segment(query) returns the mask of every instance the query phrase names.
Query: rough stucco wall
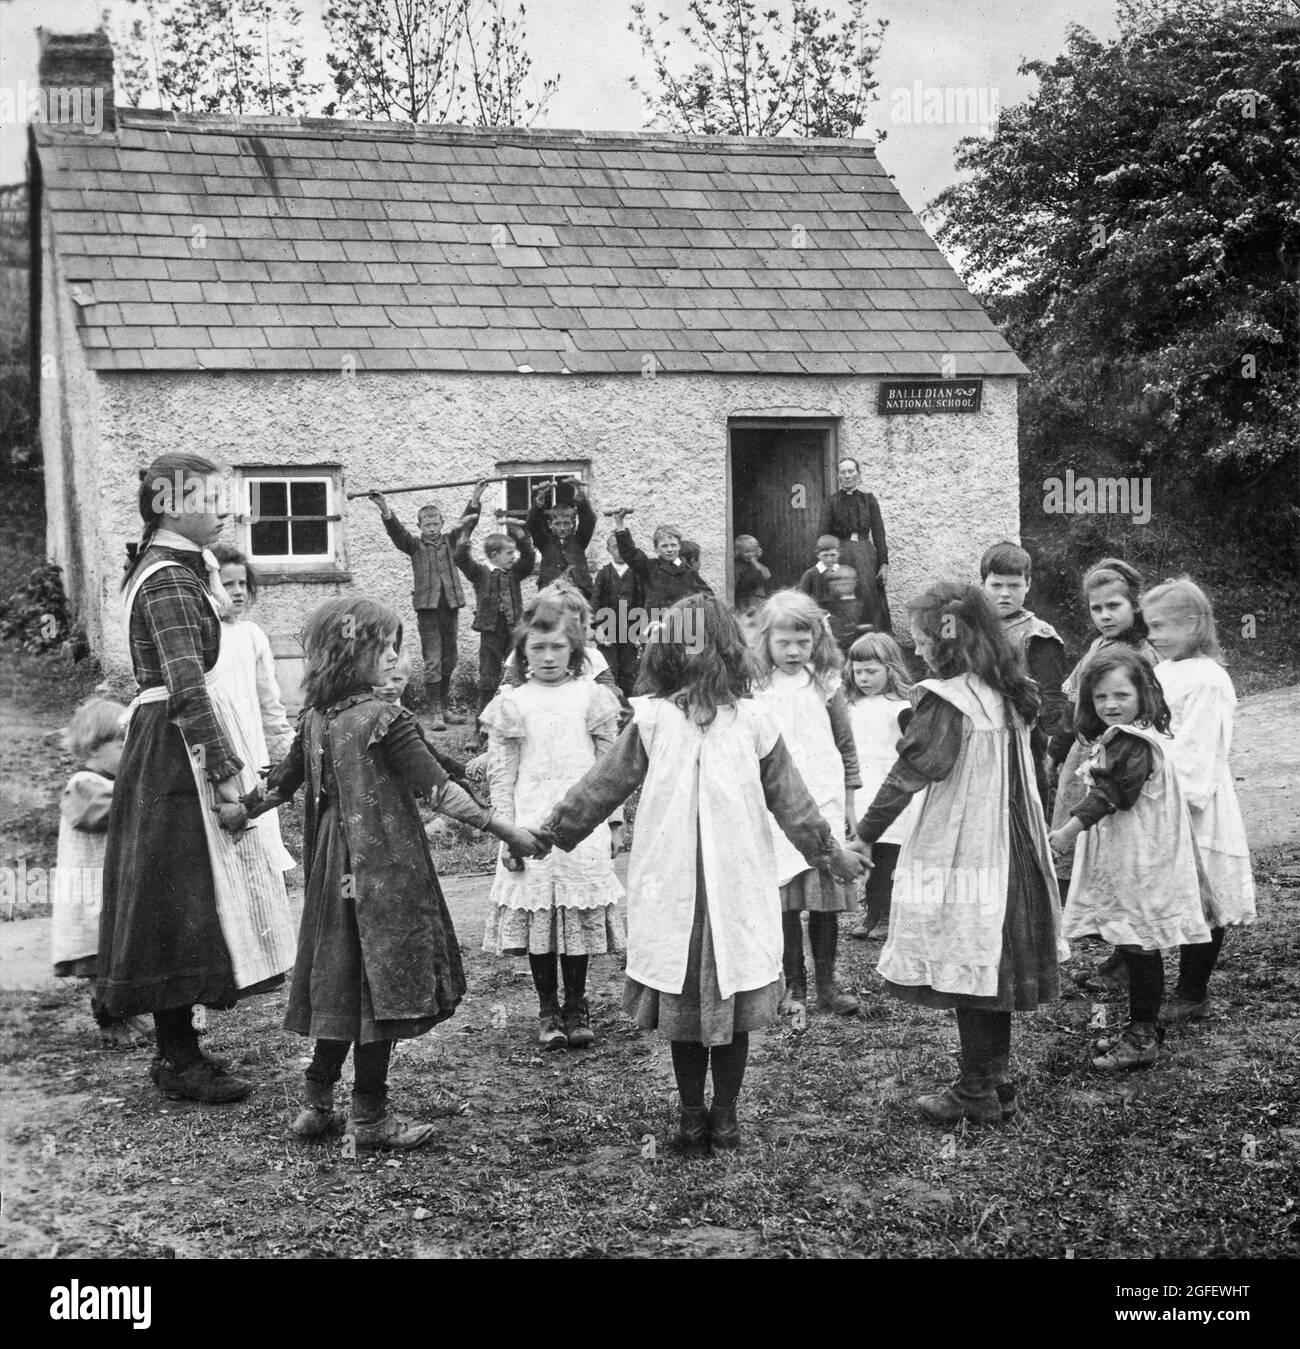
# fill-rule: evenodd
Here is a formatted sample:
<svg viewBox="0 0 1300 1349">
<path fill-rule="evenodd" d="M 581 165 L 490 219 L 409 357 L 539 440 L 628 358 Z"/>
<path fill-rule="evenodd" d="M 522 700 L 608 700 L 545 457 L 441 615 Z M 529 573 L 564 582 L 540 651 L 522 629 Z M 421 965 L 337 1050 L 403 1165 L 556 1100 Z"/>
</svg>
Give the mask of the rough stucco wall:
<svg viewBox="0 0 1300 1349">
<path fill-rule="evenodd" d="M 63 568 L 63 579 L 76 621 L 84 623 L 92 650 L 104 647 L 103 596 L 99 566 L 103 551 L 96 536 L 103 519 L 98 498 L 98 387 L 96 375 L 88 369 L 78 333 L 77 310 L 57 269 L 57 254 L 50 244 L 49 212 L 42 211 L 43 262 L 42 297 L 40 320 L 42 375 L 40 423 L 46 499 L 46 550 L 48 559 Z M 47 374 L 52 356 L 54 372 Z"/>
<path fill-rule="evenodd" d="M 980 551 L 990 542 L 1019 535 L 1015 379 L 987 378 L 980 414 L 882 417 L 875 411 L 879 380 L 865 377 L 829 379 L 750 376 L 575 377 L 390 374 L 354 375 L 229 373 L 120 375 L 102 377 L 102 440 L 106 470 L 96 548 L 106 571 L 119 567 L 122 542 L 137 530 L 134 500 L 137 468 L 162 451 L 183 446 L 228 465 L 343 463 L 345 490 L 491 475 L 497 462 L 589 459 L 595 508 L 634 503 L 634 537 L 646 547 L 653 524 L 670 519 L 703 546 L 703 574 L 721 593 L 731 546 L 727 534 L 727 422 L 734 416 L 838 417 L 840 452 L 863 460 L 865 484 L 881 499 L 891 549 L 890 597 L 895 606 L 932 578 L 975 575 Z M 388 542 L 373 504 L 362 499 L 345 505 L 346 544 L 354 588 L 389 603 L 410 621 L 410 563 Z M 328 583 L 268 586 L 254 616 L 271 635 L 297 631 L 311 608 L 341 589 Z M 110 666 L 126 659 L 121 620 L 111 611 L 101 652 Z M 467 609 L 461 623 L 460 687 L 472 674 L 477 642 Z M 440 494 L 438 503 L 451 522 L 468 496 L 468 488 Z M 393 506 L 411 527 L 423 494 L 393 498 Z M 589 556 L 602 563 L 608 522 L 600 518 Z"/>
</svg>

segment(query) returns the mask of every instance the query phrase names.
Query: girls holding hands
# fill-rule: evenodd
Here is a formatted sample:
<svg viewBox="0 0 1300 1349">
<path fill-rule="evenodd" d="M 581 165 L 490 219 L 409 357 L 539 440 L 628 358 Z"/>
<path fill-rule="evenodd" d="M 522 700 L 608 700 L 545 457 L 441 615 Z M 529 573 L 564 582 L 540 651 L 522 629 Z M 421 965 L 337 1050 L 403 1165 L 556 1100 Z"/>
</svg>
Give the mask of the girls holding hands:
<svg viewBox="0 0 1300 1349">
<path fill-rule="evenodd" d="M 878 967 L 890 994 L 920 1006 L 956 1010 L 961 1052 L 961 1076 L 946 1089 L 916 1102 L 923 1115 L 936 1123 L 996 1123 L 1016 1112 L 1016 1094 L 1009 1070 L 1012 1014 L 1055 999 L 1060 991 L 1057 964 L 1068 952 L 1058 934 L 1058 899 L 1027 731 L 1039 702 L 981 589 L 943 582 L 930 587 L 908 607 L 917 652 L 937 675 L 917 685 L 915 713 L 898 746 L 898 757 L 857 828 L 861 842 L 874 846 L 916 793 L 925 791 L 918 818 L 901 848 L 893 891 L 889 933 Z"/>
<path fill-rule="evenodd" d="M 581 675 L 586 659 L 582 614 L 557 595 L 531 603 L 515 639 L 514 655 L 525 680 L 517 687 L 506 684 L 481 715 L 488 737 L 487 767 L 491 797 L 500 819 L 537 827 L 562 796 L 613 743 L 618 733 L 620 702 L 609 688 Z M 594 1042 L 585 990 L 589 956 L 625 949 L 617 903 L 624 891 L 613 870 L 610 839 L 599 832 L 568 853 L 527 860 L 520 869 L 502 856 L 490 895 L 497 908 L 489 917 L 482 949 L 499 954 L 527 954 L 539 1001 L 539 1041 L 545 1049 L 584 1048 Z M 564 1003 L 559 1005 L 556 957 L 563 977 Z"/>
<path fill-rule="evenodd" d="M 311 614 L 305 636 L 304 712 L 291 751 L 260 790 L 245 798 L 250 817 L 282 804 L 304 785 L 306 893 L 285 1028 L 315 1039 L 314 1057 L 305 1074 L 304 1107 L 292 1128 L 301 1137 L 318 1137 L 332 1129 L 333 1088 L 353 1047 L 355 1075 L 350 1126 L 357 1148 L 406 1150 L 430 1141 L 433 1125 L 406 1126 L 387 1109 L 387 1075 L 393 1041 L 422 1034 L 453 1014 L 466 988 L 459 950 L 422 827 L 415 799 L 426 796 L 437 810 L 492 833 L 519 851 L 527 851 L 532 840 L 450 782 L 419 733 L 410 711 L 376 693 L 396 668 L 403 630 L 396 614 L 371 600 L 331 600 Z M 237 830 L 244 820 L 233 817 L 227 826 Z"/>
<path fill-rule="evenodd" d="M 796 767 L 836 838 L 854 832 L 853 793 L 860 783 L 854 735 L 840 678 L 843 659 L 824 613 L 810 597 L 796 590 L 781 590 L 768 599 L 760 611 L 750 645 L 760 676 L 756 695 L 774 719 Z M 810 867 L 803 852 L 772 826 L 783 914 L 786 1010 L 799 1014 L 808 998 L 801 914 L 806 910 L 820 1008 L 841 1015 L 852 1015 L 859 1010 L 859 1000 L 838 986 L 836 972 L 840 913 L 858 908 L 853 892 L 821 868 Z"/>
<path fill-rule="evenodd" d="M 1211 938 L 1202 907 L 1209 897 L 1193 840 L 1187 805 L 1173 765 L 1175 745 L 1169 734 L 1170 714 L 1151 666 L 1130 648 L 1116 646 L 1098 654 L 1083 672 L 1075 720 L 1080 735 L 1091 747 L 1083 769 L 1088 791 L 1066 824 L 1050 836 L 1053 848 L 1072 846 L 1085 833 L 1084 845 L 1075 848 L 1072 881 L 1063 925 L 1066 938 L 1097 933 L 1119 949 L 1129 976 L 1129 1022 L 1119 1037 L 1098 1043 L 1092 1065 L 1105 1072 L 1154 1064 L 1159 1054 L 1158 1020 L 1163 993 L 1163 947 L 1207 947 Z"/>
<path fill-rule="evenodd" d="M 1208 981 L 1217 961 L 1226 926 L 1252 924 L 1256 915 L 1254 882 L 1248 846 L 1229 761 L 1236 701 L 1233 683 L 1224 668 L 1209 597 L 1186 576 L 1151 588 L 1143 597 L 1143 610 L 1148 616 L 1151 641 L 1161 658 L 1154 670 L 1170 709 L 1174 741 L 1172 756 L 1191 815 L 1191 826 L 1212 891 L 1210 944 L 1181 947 L 1178 985 L 1162 1016 L 1168 1023 L 1204 1017 L 1209 1010 Z"/>
<path fill-rule="evenodd" d="M 752 695 L 750 662 L 736 622 L 713 596 L 693 596 L 676 604 L 650 639 L 640 676 L 647 695 L 632 698 L 633 718 L 614 746 L 560 801 L 537 832 L 538 840 L 571 851 L 602 824 L 614 806 L 642 786 L 628 875 L 628 970 L 623 1006 L 641 1028 L 655 1029 L 670 1042 L 682 1110 L 680 1144 L 687 1157 L 740 1146 L 735 1103 L 744 1078 L 750 1032 L 769 1023 L 777 1008 L 782 955 L 781 907 L 775 854 L 766 822 L 769 810 L 810 866 L 826 867 L 845 883 L 861 875 L 863 861 L 838 846 L 833 830 L 802 783 L 773 718 Z M 711 1065 L 714 1091 L 711 1111 L 704 1109 L 705 1080 Z M 675 622 L 690 608 L 697 623 Z"/>
</svg>

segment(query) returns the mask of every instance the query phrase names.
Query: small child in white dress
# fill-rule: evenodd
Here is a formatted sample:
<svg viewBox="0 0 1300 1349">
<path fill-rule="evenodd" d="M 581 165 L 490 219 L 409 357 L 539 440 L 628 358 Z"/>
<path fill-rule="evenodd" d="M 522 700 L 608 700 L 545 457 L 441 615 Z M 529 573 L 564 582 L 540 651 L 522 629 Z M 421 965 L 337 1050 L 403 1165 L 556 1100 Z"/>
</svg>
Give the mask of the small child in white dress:
<svg viewBox="0 0 1300 1349">
<path fill-rule="evenodd" d="M 505 684 L 479 718 L 488 733 L 488 774 L 493 808 L 501 818 L 525 827 L 538 827 L 567 790 L 584 775 L 617 738 L 620 707 L 616 695 L 605 686 L 579 676 L 584 663 L 584 633 L 572 608 L 543 598 L 528 608 L 515 641 L 514 654 L 527 678 L 518 688 Z M 572 851 L 520 862 L 502 853 L 490 896 L 497 908 L 488 917 L 483 949 L 498 954 L 527 954 L 539 1001 L 539 1042 L 545 1049 L 586 1048 L 594 1042 L 585 990 L 589 956 L 626 949 L 618 903 L 624 891 L 613 869 L 611 840 L 599 831 Z M 564 1003 L 560 1006 L 556 959 L 563 977 Z"/>
<path fill-rule="evenodd" d="M 1170 714 L 1151 666 L 1138 652 L 1118 644 L 1096 655 L 1081 675 L 1075 727 L 1090 748 L 1082 770 L 1086 791 L 1067 822 L 1050 836 L 1053 849 L 1074 849 L 1073 871 L 1062 927 L 1066 939 L 1096 933 L 1118 948 L 1128 972 L 1129 1022 L 1120 1035 L 1096 1043 L 1092 1066 L 1106 1072 L 1148 1066 L 1159 1057 L 1158 1019 L 1163 995 L 1163 947 L 1210 945 L 1210 933 L 1205 916 L 1209 894 L 1194 842 L 1187 804 L 1173 764 L 1174 743 L 1169 734 Z"/>
<path fill-rule="evenodd" d="M 897 744 L 912 718 L 909 696 L 911 686 L 903 653 L 897 642 L 888 633 L 872 632 L 860 636 L 850 647 L 844 673 L 844 685 L 862 782 L 860 800 L 871 802 L 897 759 Z M 850 936 L 866 941 L 883 922 L 887 929 L 894 873 L 900 849 L 919 814 L 922 797 L 918 794 L 871 848 L 872 867 L 865 886 L 866 912 Z"/>
<path fill-rule="evenodd" d="M 56 867 L 53 880 L 51 943 L 54 974 L 58 977 L 96 978 L 100 919 L 102 908 L 103 866 L 115 779 L 122 755 L 127 708 L 103 698 L 91 698 L 77 709 L 64 735 L 64 744 L 83 765 L 71 776 L 62 793 Z M 153 1033 L 144 1018 L 110 1015 L 92 994 L 91 1009 L 105 1048 L 131 1048 L 146 1041 Z"/>
<path fill-rule="evenodd" d="M 1224 669 L 1210 600 L 1198 586 L 1185 577 L 1152 588 L 1141 597 L 1152 643 L 1161 659 L 1154 669 L 1171 712 L 1171 728 L 1175 737 L 1172 758 L 1191 813 L 1192 829 L 1212 892 L 1210 945 L 1182 947 L 1178 981 L 1173 998 L 1164 1007 L 1161 1020 L 1172 1023 L 1203 1018 L 1209 1011 L 1208 982 L 1218 960 L 1226 927 L 1253 924 L 1256 916 L 1256 894 L 1249 848 L 1229 760 L 1237 698 L 1231 679 Z"/>
</svg>

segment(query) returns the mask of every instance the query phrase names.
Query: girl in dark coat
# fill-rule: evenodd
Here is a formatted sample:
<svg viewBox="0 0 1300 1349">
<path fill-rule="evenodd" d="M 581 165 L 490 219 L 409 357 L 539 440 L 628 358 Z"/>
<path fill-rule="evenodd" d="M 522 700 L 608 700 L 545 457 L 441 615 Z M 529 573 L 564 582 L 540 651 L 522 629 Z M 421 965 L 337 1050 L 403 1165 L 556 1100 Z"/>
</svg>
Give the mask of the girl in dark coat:
<svg viewBox="0 0 1300 1349">
<path fill-rule="evenodd" d="M 402 629 L 396 614 L 372 600 L 331 600 L 312 614 L 305 634 L 306 668 L 303 689 L 306 705 L 291 752 L 269 777 L 266 789 L 244 799 L 250 817 L 281 804 L 305 785 L 304 868 L 306 875 L 305 903 L 285 1028 L 316 1039 L 314 1058 L 305 1075 L 305 1106 L 292 1127 L 301 1137 L 319 1137 L 333 1126 L 333 1091 L 350 1047 L 354 1047 L 354 1086 L 350 1125 L 358 1148 L 407 1150 L 431 1140 L 433 1125 L 405 1125 L 387 1112 L 387 1075 L 393 1040 L 421 1035 L 453 1014 L 466 988 L 459 949 L 418 813 L 416 797 L 425 797 L 434 809 L 493 834 L 523 854 L 531 840 L 449 780 L 406 709 L 375 694 L 397 665 Z"/>
</svg>

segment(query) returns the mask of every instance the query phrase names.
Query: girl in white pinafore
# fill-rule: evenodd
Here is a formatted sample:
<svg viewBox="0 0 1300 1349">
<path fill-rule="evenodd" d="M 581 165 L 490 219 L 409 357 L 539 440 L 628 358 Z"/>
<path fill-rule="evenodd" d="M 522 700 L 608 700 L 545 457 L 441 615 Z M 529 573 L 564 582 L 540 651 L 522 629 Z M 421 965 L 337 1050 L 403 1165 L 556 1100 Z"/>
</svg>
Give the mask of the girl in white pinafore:
<svg viewBox="0 0 1300 1349">
<path fill-rule="evenodd" d="M 1028 733 L 1040 700 L 981 588 L 939 582 L 910 603 L 909 622 L 918 653 L 938 676 L 913 688 L 914 716 L 898 745 L 898 758 L 857 827 L 860 842 L 873 845 L 916 793 L 925 792 L 918 819 L 900 851 L 892 895 L 889 933 L 878 967 L 888 993 L 919 1006 L 955 1010 L 962 1064 L 960 1077 L 944 1091 L 917 1100 L 921 1113 L 935 1123 L 999 1123 L 1018 1109 L 1009 1063 L 1013 1012 L 1030 1010 L 1059 996 L 1058 962 L 1069 954 L 1059 935 L 1059 903 Z"/>
<path fill-rule="evenodd" d="M 911 685 L 903 654 L 894 638 L 887 633 L 869 632 L 858 638 L 849 649 L 844 675 L 844 686 L 862 783 L 858 799 L 871 802 L 897 757 L 897 742 L 912 718 L 909 697 Z M 866 941 L 883 921 L 887 925 L 894 873 L 899 852 L 919 814 L 920 798 L 914 799 L 871 848 L 872 869 L 865 884 L 866 912 L 851 936 Z"/>
<path fill-rule="evenodd" d="M 288 721 L 275 672 L 274 657 L 267 634 L 247 614 L 257 599 L 258 579 L 244 554 L 225 544 L 213 550 L 220 565 L 219 576 L 232 605 L 223 617 L 222 638 L 217 667 L 228 679 L 223 681 L 233 716 L 232 735 L 238 755 L 259 772 L 279 763 L 288 754 L 296 733 Z M 264 848 L 281 872 L 293 869 L 297 862 L 284 846 L 277 811 L 272 810 L 250 822 L 249 828 L 260 831 Z"/>
<path fill-rule="evenodd" d="M 1078 694 L 1076 728 L 1090 748 L 1083 767 L 1085 793 L 1068 822 L 1050 838 L 1053 848 L 1073 849 L 1074 863 L 1062 930 L 1067 938 L 1095 934 L 1117 946 L 1128 973 L 1129 1021 L 1120 1035 L 1096 1042 L 1092 1066 L 1104 1072 L 1148 1066 L 1159 1058 L 1158 1020 L 1163 994 L 1163 947 L 1210 944 L 1210 931 L 1205 919 L 1210 894 L 1194 843 L 1188 809 L 1172 761 L 1169 711 L 1150 665 L 1137 652 L 1118 646 L 1097 655 L 1083 674 Z"/>
<path fill-rule="evenodd" d="M 1173 997 L 1163 1008 L 1162 1021 L 1173 1022 L 1203 1018 L 1209 1010 L 1208 983 L 1220 953 L 1226 926 L 1253 924 L 1256 916 L 1256 897 L 1249 848 L 1229 762 L 1236 698 L 1231 679 L 1221 665 L 1222 656 L 1209 597 L 1189 579 L 1181 578 L 1150 589 L 1143 597 L 1144 613 L 1150 604 L 1155 610 L 1155 620 L 1148 619 L 1151 641 L 1162 658 L 1154 670 L 1170 710 L 1174 744 L 1172 758 L 1191 813 L 1192 829 L 1212 892 L 1210 945 L 1181 948 L 1179 980 Z"/>
<path fill-rule="evenodd" d="M 529 607 L 516 637 L 515 651 L 528 679 L 520 687 L 503 686 L 479 718 L 488 734 L 488 773 L 493 809 L 503 818 L 522 827 L 537 827 L 561 797 L 616 740 L 619 709 L 617 696 L 604 686 L 579 676 L 584 658 L 583 634 L 576 614 L 557 600 L 542 600 Z M 625 949 L 617 904 L 624 891 L 614 872 L 608 831 L 601 832 L 570 854 L 518 860 L 502 854 L 490 895 L 496 907 L 489 916 L 482 949 L 498 954 L 527 954 L 539 1001 L 539 1041 L 545 1049 L 584 1048 L 594 1042 L 585 990 L 589 956 Z M 557 956 L 564 985 L 564 1008 L 558 1001 Z"/>
<path fill-rule="evenodd" d="M 750 642 L 760 676 L 755 695 L 775 719 L 796 767 L 837 839 L 853 831 L 853 792 L 860 784 L 857 756 L 848 707 L 840 681 L 843 658 L 831 632 L 826 613 L 803 592 L 788 589 L 776 592 L 763 604 Z M 774 819 L 770 819 L 783 909 L 785 1009 L 800 1017 L 807 999 L 802 913 L 806 910 L 820 1008 L 841 1015 L 852 1015 L 860 1009 L 858 999 L 838 986 L 836 968 L 840 913 L 858 910 L 855 893 L 827 872 L 813 868 L 787 839 Z"/>
<path fill-rule="evenodd" d="M 679 600 L 650 637 L 640 674 L 652 695 L 632 698 L 633 718 L 614 746 L 556 806 L 537 834 L 539 841 L 574 850 L 635 790 L 641 788 L 628 875 L 628 965 L 623 1007 L 642 1029 L 653 1029 L 669 1041 L 682 1108 L 680 1147 L 688 1158 L 741 1145 L 735 1102 L 744 1079 L 750 1032 L 770 1023 L 779 1002 L 782 940 L 776 861 L 766 817 L 770 810 L 810 865 L 834 869 L 845 881 L 857 878 L 862 864 L 842 851 L 792 763 L 774 720 L 751 694 L 751 667 L 737 623 L 712 594 Z M 712 1070 L 713 1105 L 706 1114 L 703 1095 Z"/>
</svg>

